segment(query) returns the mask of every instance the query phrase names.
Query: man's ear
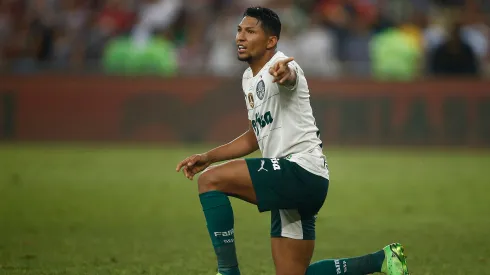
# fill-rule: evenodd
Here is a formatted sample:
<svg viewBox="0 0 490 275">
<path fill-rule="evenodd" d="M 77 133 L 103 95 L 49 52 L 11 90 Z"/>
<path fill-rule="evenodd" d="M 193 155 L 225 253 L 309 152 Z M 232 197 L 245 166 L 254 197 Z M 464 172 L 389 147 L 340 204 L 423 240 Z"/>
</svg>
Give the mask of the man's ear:
<svg viewBox="0 0 490 275">
<path fill-rule="evenodd" d="M 270 50 L 276 48 L 278 42 L 278 38 L 275 36 L 270 36 L 267 43 L 267 50 Z"/>
</svg>

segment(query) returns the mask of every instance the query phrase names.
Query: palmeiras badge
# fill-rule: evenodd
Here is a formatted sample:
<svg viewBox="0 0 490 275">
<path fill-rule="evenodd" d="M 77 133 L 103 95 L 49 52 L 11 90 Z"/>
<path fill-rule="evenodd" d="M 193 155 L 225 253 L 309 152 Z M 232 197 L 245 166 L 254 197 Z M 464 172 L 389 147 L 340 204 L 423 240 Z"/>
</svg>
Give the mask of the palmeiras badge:
<svg viewBox="0 0 490 275">
<path fill-rule="evenodd" d="M 254 98 L 252 93 L 249 93 L 248 95 L 248 99 L 250 107 L 253 108 L 254 108 Z"/>
<path fill-rule="evenodd" d="M 263 80 L 260 80 L 257 85 L 256 88 L 257 97 L 261 100 L 263 100 L 263 99 L 265 95 L 265 85 Z"/>
</svg>

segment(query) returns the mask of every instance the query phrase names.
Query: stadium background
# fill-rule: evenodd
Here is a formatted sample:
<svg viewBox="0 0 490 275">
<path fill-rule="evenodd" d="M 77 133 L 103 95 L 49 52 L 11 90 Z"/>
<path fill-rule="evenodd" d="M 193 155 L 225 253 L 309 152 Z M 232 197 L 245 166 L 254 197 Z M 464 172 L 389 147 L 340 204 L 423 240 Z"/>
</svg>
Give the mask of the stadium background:
<svg viewBox="0 0 490 275">
<path fill-rule="evenodd" d="M 414 274 L 490 274 L 489 210 L 490 120 L 489 42 L 490 2 L 483 0 L 296 0 L 140 0 L 0 0 L 0 274 L 213 274 L 215 262 L 197 197 L 195 184 L 173 170 L 177 162 L 191 153 L 203 152 L 242 133 L 247 127 L 245 104 L 241 90 L 241 76 L 245 65 L 235 61 L 234 31 L 245 7 L 261 4 L 277 10 L 284 24 L 279 48 L 303 66 L 309 82 L 312 103 L 331 170 L 332 182 L 327 202 L 318 219 L 318 242 L 314 259 L 354 256 L 375 250 L 389 242 L 400 241 L 407 246 L 410 266 Z M 244 274 L 274 274 L 268 237 L 269 216 L 257 214 L 254 207 L 234 199 L 238 252 Z"/>
</svg>

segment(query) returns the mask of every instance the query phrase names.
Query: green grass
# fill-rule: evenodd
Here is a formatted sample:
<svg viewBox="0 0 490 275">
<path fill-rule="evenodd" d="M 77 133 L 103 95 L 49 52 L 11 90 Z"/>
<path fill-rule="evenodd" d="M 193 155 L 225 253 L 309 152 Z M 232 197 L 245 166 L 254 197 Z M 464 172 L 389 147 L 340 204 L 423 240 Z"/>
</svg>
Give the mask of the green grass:
<svg viewBox="0 0 490 275">
<path fill-rule="evenodd" d="M 190 181 L 174 171 L 177 161 L 189 154 L 201 151 L 209 147 L 180 147 L 176 149 L 161 147 L 135 147 L 2 145 L 0 149 L 0 274 L 17 275 L 68 274 L 72 275 L 93 274 L 214 274 L 215 261 L 197 195 L 196 180 Z M 490 274 L 490 152 L 469 152 L 454 150 L 337 149 L 328 151 L 332 182 L 326 204 L 320 213 L 317 225 L 317 244 L 314 259 L 353 256 L 374 251 L 391 242 L 400 241 L 406 246 L 411 272 L 416 275 L 431 274 Z M 274 274 L 269 238 L 269 214 L 259 214 L 254 206 L 232 199 L 236 220 L 236 238 L 242 274 Z"/>
</svg>

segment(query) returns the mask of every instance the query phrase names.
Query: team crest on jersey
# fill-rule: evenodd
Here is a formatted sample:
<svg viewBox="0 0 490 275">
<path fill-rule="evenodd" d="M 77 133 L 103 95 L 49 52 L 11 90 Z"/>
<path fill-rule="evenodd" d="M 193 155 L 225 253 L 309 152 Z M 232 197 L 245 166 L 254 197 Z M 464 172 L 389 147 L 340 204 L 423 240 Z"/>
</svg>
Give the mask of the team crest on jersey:
<svg viewBox="0 0 490 275">
<path fill-rule="evenodd" d="M 263 99 L 265 95 L 265 84 L 263 80 L 260 80 L 257 85 L 256 88 L 257 97 L 261 100 L 263 100 Z"/>
<path fill-rule="evenodd" d="M 254 108 L 254 98 L 252 93 L 249 93 L 248 95 L 248 99 L 250 107 L 253 108 Z"/>
</svg>

